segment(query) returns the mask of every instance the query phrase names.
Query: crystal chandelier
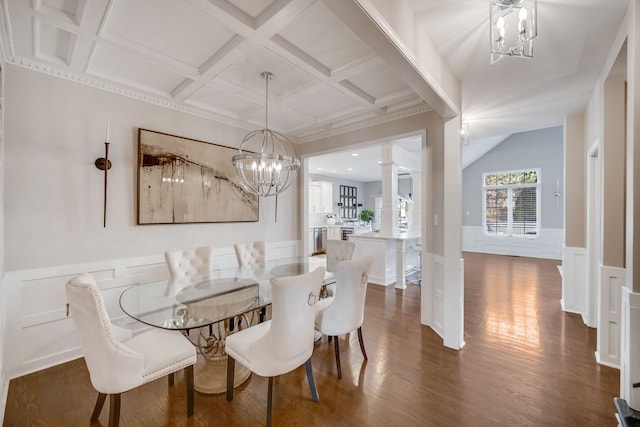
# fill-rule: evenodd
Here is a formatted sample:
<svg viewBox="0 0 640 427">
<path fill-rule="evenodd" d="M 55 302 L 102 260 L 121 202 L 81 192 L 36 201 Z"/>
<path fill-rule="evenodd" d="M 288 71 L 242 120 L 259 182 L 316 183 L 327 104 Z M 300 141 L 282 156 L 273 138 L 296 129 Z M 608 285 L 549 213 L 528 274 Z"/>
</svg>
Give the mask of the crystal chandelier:
<svg viewBox="0 0 640 427">
<path fill-rule="evenodd" d="M 505 56 L 532 58 L 533 54 L 533 40 L 537 35 L 537 0 L 490 0 L 490 30 L 491 52 L 491 65 Z"/>
<path fill-rule="evenodd" d="M 296 157 L 293 145 L 287 137 L 268 128 L 268 82 L 275 76 L 270 72 L 262 72 L 260 76 L 266 82 L 265 123 L 265 128 L 251 132 L 244 138 L 237 153 L 232 160 L 234 166 L 244 188 L 248 191 L 258 196 L 267 197 L 277 195 L 287 189 L 295 179 L 301 161 Z"/>
</svg>

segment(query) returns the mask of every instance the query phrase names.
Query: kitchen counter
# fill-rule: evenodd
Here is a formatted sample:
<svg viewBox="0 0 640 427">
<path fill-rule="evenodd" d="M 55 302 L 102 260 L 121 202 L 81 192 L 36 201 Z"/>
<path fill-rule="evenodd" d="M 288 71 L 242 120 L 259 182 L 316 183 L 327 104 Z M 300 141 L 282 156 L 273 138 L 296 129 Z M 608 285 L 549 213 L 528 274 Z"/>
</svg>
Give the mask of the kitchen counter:
<svg viewBox="0 0 640 427">
<path fill-rule="evenodd" d="M 327 240 L 346 240 L 349 236 L 365 234 L 371 232 L 371 225 L 361 225 L 339 224 L 326 224 L 322 225 L 313 225 L 308 227 L 311 233 L 314 229 L 321 228 L 325 228 L 327 231 Z"/>
<path fill-rule="evenodd" d="M 325 227 L 330 228 L 361 228 L 365 228 L 371 231 L 371 225 L 362 225 L 340 224 L 320 224 L 318 225 L 310 225 L 309 228 Z"/>
<path fill-rule="evenodd" d="M 412 233 L 404 231 L 392 234 L 393 235 L 383 234 L 379 232 L 371 232 L 373 231 L 361 234 L 360 233 L 359 237 L 363 237 L 375 239 L 391 239 L 395 240 L 420 239 L 422 234 L 416 233 Z"/>
<path fill-rule="evenodd" d="M 420 258 L 416 252 L 409 249 L 410 245 L 421 242 L 421 235 L 416 233 L 400 232 L 389 235 L 385 235 L 378 232 L 368 232 L 357 235 L 352 235 L 349 240 L 355 242 L 356 246 L 352 259 L 359 259 L 366 256 L 370 256 L 374 259 L 369 276 L 369 282 L 386 286 L 395 283 L 395 289 L 406 289 L 406 273 L 418 268 Z"/>
</svg>

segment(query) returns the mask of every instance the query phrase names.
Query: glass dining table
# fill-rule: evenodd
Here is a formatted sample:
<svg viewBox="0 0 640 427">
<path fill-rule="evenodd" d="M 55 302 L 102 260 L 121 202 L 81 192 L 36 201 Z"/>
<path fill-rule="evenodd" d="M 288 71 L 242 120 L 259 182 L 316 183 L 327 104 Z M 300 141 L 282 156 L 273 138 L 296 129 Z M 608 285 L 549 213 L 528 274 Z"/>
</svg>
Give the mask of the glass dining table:
<svg viewBox="0 0 640 427">
<path fill-rule="evenodd" d="M 159 328 L 182 331 L 197 348 L 203 363 L 196 364 L 195 389 L 204 393 L 220 393 L 226 390 L 226 354 L 224 350 L 224 338 L 236 330 L 262 321 L 266 308 L 271 302 L 271 279 L 304 274 L 326 265 L 325 257 L 292 257 L 269 260 L 265 263 L 212 270 L 208 275 L 179 280 L 164 280 L 138 284 L 124 290 L 120 297 L 120 306 L 124 313 L 142 323 Z M 235 385 L 245 382 L 250 373 L 247 369 L 236 369 Z M 335 282 L 334 273 L 325 272 L 323 287 Z"/>
</svg>

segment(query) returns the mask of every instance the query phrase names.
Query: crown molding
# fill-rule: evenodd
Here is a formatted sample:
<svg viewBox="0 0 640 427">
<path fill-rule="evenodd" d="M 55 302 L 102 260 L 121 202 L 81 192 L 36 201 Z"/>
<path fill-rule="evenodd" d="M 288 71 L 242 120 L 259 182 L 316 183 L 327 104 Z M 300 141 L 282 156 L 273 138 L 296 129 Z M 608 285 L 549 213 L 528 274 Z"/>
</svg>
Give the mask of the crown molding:
<svg viewBox="0 0 640 427">
<path fill-rule="evenodd" d="M 381 124 L 416 115 L 431 111 L 433 111 L 433 108 L 426 104 L 410 109 L 387 114 L 371 119 L 369 119 L 347 125 L 336 127 L 332 129 L 320 132 L 301 138 L 296 139 L 296 142 L 301 144 L 354 131 L 368 127 Z"/>
<path fill-rule="evenodd" d="M 253 129 L 254 127 L 246 123 L 202 109 L 175 102 L 159 96 L 146 93 L 124 86 L 117 85 L 97 78 L 91 78 L 68 70 L 64 70 L 53 66 L 14 56 L 5 61 L 11 64 L 55 77 L 103 90 L 119 95 L 124 96 L 148 103 L 178 111 L 231 126 L 243 129 Z"/>
<path fill-rule="evenodd" d="M 11 56 L 6 62 L 20 67 L 84 85 L 159 106 L 238 128 L 248 130 L 254 130 L 256 126 L 218 114 L 213 113 L 205 109 L 176 102 L 159 96 L 146 93 L 123 85 L 119 85 L 96 78 L 92 78 L 71 71 L 58 68 L 54 66 L 15 56 Z M 299 144 L 323 138 L 330 137 L 371 126 L 419 114 L 433 110 L 429 105 L 425 104 L 406 110 L 381 115 L 377 117 L 323 130 L 319 130 L 303 137 L 289 136 L 294 143 Z"/>
</svg>

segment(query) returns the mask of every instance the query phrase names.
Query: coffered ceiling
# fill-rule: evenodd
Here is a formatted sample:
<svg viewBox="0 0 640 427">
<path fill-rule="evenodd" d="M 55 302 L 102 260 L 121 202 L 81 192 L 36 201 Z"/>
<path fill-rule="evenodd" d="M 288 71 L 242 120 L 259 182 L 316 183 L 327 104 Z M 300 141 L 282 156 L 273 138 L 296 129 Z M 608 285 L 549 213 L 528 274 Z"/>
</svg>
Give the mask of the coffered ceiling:
<svg viewBox="0 0 640 427">
<path fill-rule="evenodd" d="M 284 133 L 296 142 L 303 142 L 402 115 L 416 114 L 431 108 L 360 38 L 321 1 L 308 0 L 5 0 L 3 9 L 7 38 L 5 55 L 9 61 L 79 81 L 245 128 L 259 128 L 265 125 L 265 83 L 260 77 L 261 71 L 270 71 L 276 76 L 269 84 L 269 127 Z"/>
<path fill-rule="evenodd" d="M 4 61 L 247 129 L 256 129 L 265 125 L 265 84 L 260 78 L 261 71 L 271 71 L 276 77 L 269 84 L 269 127 L 288 136 L 297 144 L 433 109 L 441 114 L 444 109 L 434 91 L 411 67 L 359 6 L 379 3 L 369 0 L 0 0 L 0 45 Z M 489 66 L 488 0 L 398 0 L 398 10 L 413 10 L 416 25 L 423 28 L 462 85 L 462 119 L 470 124 L 471 143 L 463 148 L 463 167 L 514 133 L 562 124 L 565 116 L 585 108 L 630 0 L 538 0 L 538 36 L 534 41 L 534 59 L 526 60 L 508 58 Z"/>
</svg>

